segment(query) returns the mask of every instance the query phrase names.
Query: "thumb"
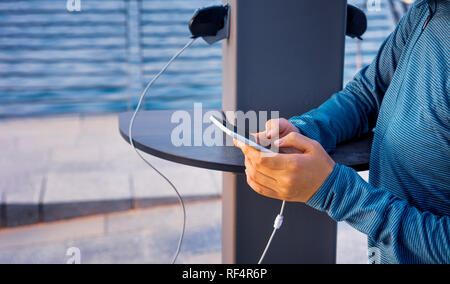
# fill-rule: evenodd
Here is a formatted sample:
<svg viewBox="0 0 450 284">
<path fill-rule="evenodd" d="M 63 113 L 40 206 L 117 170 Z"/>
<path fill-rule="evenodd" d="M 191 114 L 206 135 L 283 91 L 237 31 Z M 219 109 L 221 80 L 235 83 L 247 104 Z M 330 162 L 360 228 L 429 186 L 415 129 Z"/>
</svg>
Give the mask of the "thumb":
<svg viewBox="0 0 450 284">
<path fill-rule="evenodd" d="M 312 152 L 314 149 L 317 142 L 305 136 L 298 133 L 292 132 L 286 136 L 274 142 L 277 147 L 282 148 L 294 148 L 304 153 Z"/>
</svg>

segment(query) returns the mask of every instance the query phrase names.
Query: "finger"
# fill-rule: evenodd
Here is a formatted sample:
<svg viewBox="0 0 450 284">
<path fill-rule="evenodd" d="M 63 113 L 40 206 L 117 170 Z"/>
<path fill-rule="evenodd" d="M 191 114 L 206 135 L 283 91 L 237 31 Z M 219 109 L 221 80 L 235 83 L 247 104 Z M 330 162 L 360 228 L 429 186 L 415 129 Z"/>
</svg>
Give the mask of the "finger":
<svg viewBox="0 0 450 284">
<path fill-rule="evenodd" d="M 236 139 L 234 139 L 233 138 L 234 146 L 240 149 L 244 152 L 246 145 L 246 144 Z"/>
<path fill-rule="evenodd" d="M 283 169 L 287 162 L 287 158 L 289 158 L 277 153 L 264 153 L 252 147 L 247 146 L 244 152 L 246 158 L 250 159 L 255 167 L 259 170 L 261 168 L 265 168 L 268 170 L 274 170 Z"/>
<path fill-rule="evenodd" d="M 262 140 L 266 140 L 267 138 L 266 132 L 265 131 L 261 131 L 263 132 L 253 133 L 252 134 L 254 137 L 257 143 L 261 144 L 260 141 Z"/>
<path fill-rule="evenodd" d="M 245 165 L 246 169 L 250 167 L 254 168 L 254 166 L 250 159 L 246 158 L 245 159 Z"/>
<path fill-rule="evenodd" d="M 315 141 L 305 136 L 298 133 L 293 132 L 282 138 L 276 141 L 275 140 L 275 145 L 279 147 L 280 148 L 294 148 L 304 153 L 312 152 L 314 150 L 318 143 Z"/>
<path fill-rule="evenodd" d="M 271 139 L 274 137 L 279 137 L 280 126 L 279 123 L 280 122 L 279 119 L 272 119 L 266 123 L 266 133 L 267 139 Z"/>
<path fill-rule="evenodd" d="M 247 182 L 250 187 L 256 192 L 261 195 L 271 198 L 278 199 L 282 199 L 278 193 L 274 190 L 258 183 L 252 179 L 253 178 L 247 176 Z"/>
<path fill-rule="evenodd" d="M 255 149 L 247 144 L 245 144 L 245 143 L 241 141 L 237 141 L 236 144 L 237 146 L 242 152 L 246 158 L 248 157 L 248 153 L 251 151 L 254 151 Z"/>
<path fill-rule="evenodd" d="M 264 147 L 266 147 L 270 145 L 272 141 L 267 137 L 267 132 L 265 131 L 257 133 L 255 133 L 251 134 L 255 137 L 256 142 Z"/>
<path fill-rule="evenodd" d="M 246 168 L 246 175 L 250 177 L 255 181 L 260 184 L 270 188 L 278 188 L 279 186 L 278 182 L 276 179 L 256 170 L 251 164 L 251 162 L 247 159 L 245 164 Z"/>
</svg>

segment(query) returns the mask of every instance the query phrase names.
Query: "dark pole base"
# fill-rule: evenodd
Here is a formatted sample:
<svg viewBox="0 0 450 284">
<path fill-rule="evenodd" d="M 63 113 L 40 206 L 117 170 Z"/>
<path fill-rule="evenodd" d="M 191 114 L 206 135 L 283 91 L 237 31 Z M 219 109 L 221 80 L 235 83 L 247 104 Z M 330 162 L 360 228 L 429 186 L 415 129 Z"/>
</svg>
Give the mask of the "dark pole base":
<svg viewBox="0 0 450 284">
<path fill-rule="evenodd" d="M 223 257 L 223 263 L 248 264 L 256 264 L 261 256 L 273 229 L 273 223 L 281 207 L 281 201 L 269 199 L 256 194 L 247 184 L 245 175 L 239 174 L 225 173 L 224 178 L 224 192 L 223 196 L 224 210 L 223 214 L 224 224 L 235 225 L 224 227 L 223 236 L 224 240 Z M 336 246 L 337 224 L 325 214 L 314 210 L 302 204 L 296 203 L 287 203 L 284 216 L 283 226 L 279 229 L 263 262 L 269 264 L 332 264 L 336 262 Z M 235 204 L 235 215 L 229 216 L 230 204 Z M 235 247 L 228 247 L 234 243 Z"/>
</svg>

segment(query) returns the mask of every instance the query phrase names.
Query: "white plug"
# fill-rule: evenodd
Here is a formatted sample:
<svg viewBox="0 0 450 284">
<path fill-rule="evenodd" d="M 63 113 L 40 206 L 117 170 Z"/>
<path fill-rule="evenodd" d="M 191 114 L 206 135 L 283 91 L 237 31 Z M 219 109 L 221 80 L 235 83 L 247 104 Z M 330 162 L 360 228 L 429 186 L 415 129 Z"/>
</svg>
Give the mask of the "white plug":
<svg viewBox="0 0 450 284">
<path fill-rule="evenodd" d="M 278 230 L 279 229 L 280 229 L 283 223 L 284 217 L 282 215 L 278 215 L 275 220 L 274 223 L 274 229 Z"/>
</svg>

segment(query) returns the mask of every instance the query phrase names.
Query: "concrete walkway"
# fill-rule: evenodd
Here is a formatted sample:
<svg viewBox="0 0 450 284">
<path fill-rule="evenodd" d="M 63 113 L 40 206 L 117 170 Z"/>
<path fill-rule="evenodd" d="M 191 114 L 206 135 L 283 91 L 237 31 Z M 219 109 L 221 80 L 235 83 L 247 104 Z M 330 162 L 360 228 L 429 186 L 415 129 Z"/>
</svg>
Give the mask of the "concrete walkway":
<svg viewBox="0 0 450 284">
<path fill-rule="evenodd" d="M 69 258 L 66 254 L 69 248 L 77 247 L 81 254 L 81 263 L 85 264 L 122 263 L 170 263 L 177 246 L 178 239 L 181 228 L 181 209 L 176 206 L 159 206 L 151 209 L 144 209 L 75 219 L 68 221 L 51 223 L 4 230 L 0 230 L 0 263 L 45 263 L 62 264 L 67 262 Z M 184 242 L 178 263 L 221 263 L 221 202 L 216 200 L 207 202 L 191 202 L 187 204 L 187 211 L 188 217 Z M 192 216 L 203 216 L 198 218 Z"/>
<path fill-rule="evenodd" d="M 11 229 L 0 230 L 0 264 L 29 263 L 48 263 L 63 264 L 72 259 L 67 253 L 70 248 L 77 248 L 80 253 L 80 259 L 81 264 L 122 263 L 169 263 L 175 251 L 181 226 L 181 212 L 179 206 L 158 206 L 153 208 L 74 219 L 69 221 L 57 222 Z M 199 264 L 210 264 L 221 263 L 221 203 L 219 199 L 210 201 L 187 202 L 187 222 L 185 239 L 177 263 Z M 344 224 L 339 224 L 338 230 L 337 255 L 337 263 L 367 263 L 367 252 L 366 237 Z M 273 242 L 278 242 L 283 240 L 275 238 Z"/>
<path fill-rule="evenodd" d="M 0 213 L 1 227 L 13 227 L 90 215 L 121 211 L 177 202 L 176 197 L 169 185 L 142 162 L 127 143 L 119 136 L 117 115 L 104 116 L 70 116 L 34 119 L 4 120 L 0 125 L 0 147 L 2 151 L 0 158 L 0 186 L 1 208 Z M 153 163 L 173 181 L 187 200 L 218 198 L 221 194 L 221 173 L 188 167 L 149 157 Z"/>
</svg>

